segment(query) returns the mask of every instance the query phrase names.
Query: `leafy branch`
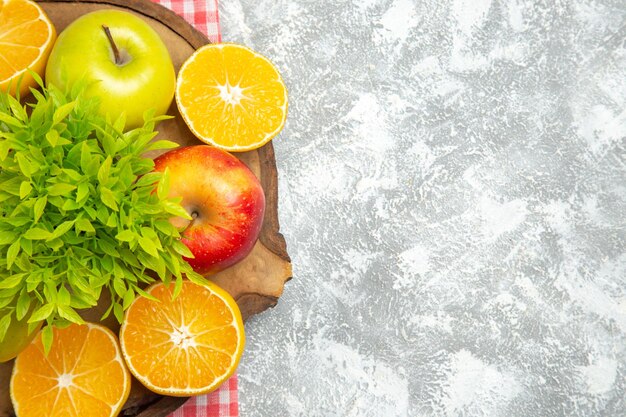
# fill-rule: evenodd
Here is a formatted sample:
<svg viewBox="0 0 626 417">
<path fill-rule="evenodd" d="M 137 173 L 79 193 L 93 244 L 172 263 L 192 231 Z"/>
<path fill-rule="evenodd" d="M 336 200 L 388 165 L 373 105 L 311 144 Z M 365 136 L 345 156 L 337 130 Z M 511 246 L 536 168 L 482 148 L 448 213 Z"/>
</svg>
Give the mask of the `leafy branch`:
<svg viewBox="0 0 626 417">
<path fill-rule="evenodd" d="M 31 330 L 41 321 L 60 326 L 84 322 L 77 311 L 95 306 L 106 288 L 110 294 L 111 303 L 103 318 L 113 313 L 118 322 L 138 294 L 148 296 L 142 288 L 156 280 L 175 283 L 175 295 L 181 290 L 183 275 L 198 283 L 205 282 L 182 257 L 194 257 L 180 239 L 180 232 L 167 220 L 173 216 L 190 217 L 180 205 L 180 199 L 169 198 L 169 172 L 155 173 L 153 161 L 143 155 L 149 150 L 174 148 L 178 144 L 168 141 L 153 141 L 155 124 L 168 116 L 154 117 L 152 112 L 146 112 L 144 126 L 124 133 L 124 116 L 111 123 L 97 115 L 98 100 L 83 96 L 84 84 L 78 83 L 67 94 L 52 86 L 32 91 L 35 103 L 25 106 L 6 93 L 0 93 L 0 342 L 13 321 L 27 318 Z M 44 331 L 45 346 L 50 347 L 52 331 Z"/>
</svg>

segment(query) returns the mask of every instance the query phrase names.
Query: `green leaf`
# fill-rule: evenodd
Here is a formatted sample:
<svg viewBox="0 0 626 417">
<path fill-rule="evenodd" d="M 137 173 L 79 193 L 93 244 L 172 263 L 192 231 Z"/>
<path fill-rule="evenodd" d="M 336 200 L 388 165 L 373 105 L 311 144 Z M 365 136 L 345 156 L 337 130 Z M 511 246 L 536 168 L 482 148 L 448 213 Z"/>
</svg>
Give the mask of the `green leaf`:
<svg viewBox="0 0 626 417">
<path fill-rule="evenodd" d="M 137 182 L 136 185 L 137 188 L 146 187 L 152 187 L 159 182 L 160 178 L 161 178 L 162 174 L 161 172 L 152 172 L 142 176 Z"/>
<path fill-rule="evenodd" d="M 160 202 L 161 205 L 165 211 L 173 215 L 184 218 L 184 219 L 191 220 L 192 218 L 183 207 L 179 204 L 169 200 L 165 200 Z"/>
<path fill-rule="evenodd" d="M 35 240 L 44 240 L 48 239 L 52 237 L 52 233 L 44 229 L 38 228 L 32 228 L 27 231 L 24 235 L 25 240 L 26 239 Z"/>
<path fill-rule="evenodd" d="M 105 320 L 110 314 L 113 309 L 114 304 L 112 302 L 100 318 L 100 320 L 101 322 Z"/>
<path fill-rule="evenodd" d="M 92 161 L 95 159 L 91 156 L 91 152 L 87 142 L 82 142 L 80 146 L 80 165 L 81 169 L 86 175 L 90 175 L 92 170 Z M 77 147 L 73 149 L 78 149 Z"/>
<path fill-rule="evenodd" d="M 186 272 L 186 278 L 190 280 L 192 282 L 198 285 L 202 285 L 205 286 L 209 285 L 209 281 L 201 275 L 195 272 L 190 268 L 189 267 L 189 271 Z"/>
<path fill-rule="evenodd" d="M 86 200 L 89 195 L 89 185 L 86 183 L 82 183 L 78 185 L 77 190 L 76 203 L 80 203 Z"/>
<path fill-rule="evenodd" d="M 58 304 L 63 305 L 70 305 L 71 301 L 71 296 L 69 292 L 65 287 L 66 286 L 61 286 L 58 291 L 57 296 L 57 298 Z"/>
<path fill-rule="evenodd" d="M 115 213 L 111 213 L 111 214 L 107 220 L 106 225 L 107 226 L 111 228 L 112 228 L 116 227 L 118 223 L 117 221 L 117 217 Z"/>
<path fill-rule="evenodd" d="M 158 250 L 162 250 L 163 249 L 161 244 L 160 239 L 156 232 L 152 229 L 147 227 L 142 227 L 141 230 L 141 235 L 146 238 L 152 241 Z"/>
<path fill-rule="evenodd" d="M 58 300 L 57 299 L 57 293 L 58 293 L 56 285 L 53 281 L 49 279 L 51 274 L 50 271 L 45 271 L 44 282 L 43 292 L 44 294 L 44 298 L 53 304 L 57 304 Z"/>
<path fill-rule="evenodd" d="M 73 169 L 65 168 L 62 169 L 63 174 L 67 176 L 71 181 L 75 182 L 79 182 L 83 179 L 83 175 L 81 174 L 77 171 Z"/>
<path fill-rule="evenodd" d="M 32 189 L 32 185 L 31 185 L 30 181 L 23 181 L 20 186 L 20 199 L 24 199 L 25 197 L 29 195 Z"/>
<path fill-rule="evenodd" d="M 103 238 L 99 240 L 98 244 L 101 250 L 106 254 L 115 258 L 119 258 L 120 257 L 119 253 L 116 248 L 118 243 L 112 240 L 110 243 L 107 239 Z"/>
<path fill-rule="evenodd" d="M 56 109 L 53 116 L 53 124 L 58 124 L 66 118 L 72 111 L 75 107 L 77 103 L 75 102 L 71 102 L 66 104 L 65 104 Z"/>
<path fill-rule="evenodd" d="M 130 230 L 124 230 L 116 235 L 116 239 L 122 242 L 129 242 L 133 241 L 136 237 L 136 234 Z"/>
<path fill-rule="evenodd" d="M 153 241 L 145 237 L 141 236 L 138 239 L 139 244 L 145 252 L 155 257 L 158 257 L 158 253 L 157 248 Z"/>
<path fill-rule="evenodd" d="M 0 141 L 0 162 L 4 162 L 6 159 L 11 149 L 11 144 L 10 142 L 5 140 L 6 141 Z"/>
<path fill-rule="evenodd" d="M 168 277 L 167 271 L 165 263 L 161 257 L 155 257 L 144 252 L 139 252 L 137 257 L 141 264 L 155 272 L 164 282 Z"/>
<path fill-rule="evenodd" d="M 40 323 L 36 322 L 37 323 L 28 323 L 28 332 L 29 336 L 31 334 L 40 327 Z"/>
<path fill-rule="evenodd" d="M 193 254 L 186 245 L 181 242 L 177 240 L 172 242 L 172 248 L 179 254 L 186 258 L 188 258 L 193 259 L 194 258 Z"/>
<path fill-rule="evenodd" d="M 48 325 L 43 328 L 42 333 L 42 342 L 44 349 L 44 353 L 47 357 L 51 349 L 53 341 L 54 333 L 53 335 L 53 330 L 51 325 Z"/>
<path fill-rule="evenodd" d="M 118 303 L 114 303 L 113 310 L 116 318 L 120 324 L 123 320 L 123 314 L 124 316 L 123 310 L 123 306 Z"/>
<path fill-rule="evenodd" d="M 120 247 L 119 249 L 121 257 L 123 258 L 127 265 L 131 267 L 135 270 L 139 270 L 143 269 L 141 264 L 138 260 L 136 254 L 127 248 L 123 247 Z"/>
<path fill-rule="evenodd" d="M 8 96 L 9 105 L 12 112 L 15 117 L 22 121 L 26 121 L 28 118 L 27 114 L 24 107 L 19 101 L 18 99 L 10 96 Z"/>
<path fill-rule="evenodd" d="M 77 314 L 75 310 L 68 305 L 57 305 L 57 310 L 60 316 L 70 322 L 80 324 L 84 324 L 84 320 Z"/>
<path fill-rule="evenodd" d="M 0 231 L 0 245 L 6 245 L 12 243 L 18 237 L 17 233 L 10 231 Z"/>
<path fill-rule="evenodd" d="M 101 165 L 98 171 L 97 177 L 99 183 L 107 187 L 109 178 L 112 161 L 112 160 L 111 156 L 107 156 L 107 157 Z"/>
<path fill-rule="evenodd" d="M 47 168 L 47 161 L 45 156 L 40 147 L 29 144 L 28 146 L 28 150 L 30 153 L 31 158 L 33 163 L 37 164 L 37 170 L 39 170 L 43 167 Z"/>
<path fill-rule="evenodd" d="M 135 286 L 133 288 L 136 293 L 145 298 L 151 301 L 157 302 L 161 302 L 159 299 L 152 295 L 148 293 L 139 287 Z"/>
<path fill-rule="evenodd" d="M 115 211 L 119 211 L 118 206 L 114 195 L 112 191 L 109 189 L 105 187 L 101 187 L 100 190 L 100 198 L 103 203 L 108 207 Z"/>
<path fill-rule="evenodd" d="M 169 221 L 165 220 L 157 220 L 154 224 L 155 228 L 160 232 L 168 236 L 178 237 L 180 235 L 179 234 L 176 228 Z"/>
<path fill-rule="evenodd" d="M 127 289 L 122 279 L 115 278 L 113 281 L 113 287 L 115 292 L 120 298 L 124 296 L 127 291 Z"/>
<path fill-rule="evenodd" d="M 41 217 L 47 204 L 47 196 L 45 195 L 40 197 L 39 197 L 35 203 L 33 208 L 34 214 L 34 222 L 37 223 Z"/>
<path fill-rule="evenodd" d="M 2 296 L 0 299 L 0 309 L 3 309 L 13 303 L 15 294 L 11 293 L 4 293 L 7 291 L 2 291 Z"/>
<path fill-rule="evenodd" d="M 124 128 L 126 124 L 126 113 L 122 112 L 115 121 L 113 125 L 113 128 L 118 132 L 123 132 Z"/>
<path fill-rule="evenodd" d="M 123 300 L 123 305 L 122 305 L 124 310 L 128 309 L 135 299 L 135 294 L 133 290 L 129 288 L 124 295 Z"/>
<path fill-rule="evenodd" d="M 22 128 L 23 124 L 17 119 L 4 112 L 0 112 L 0 122 L 4 123 L 10 127 Z"/>
<path fill-rule="evenodd" d="M 67 199 L 67 201 L 66 199 L 61 207 L 63 211 L 71 211 L 76 210 L 81 207 L 80 206 L 80 205 L 73 200 Z"/>
<path fill-rule="evenodd" d="M 174 291 L 172 293 L 172 300 L 173 300 L 178 297 L 179 294 L 182 289 L 183 281 L 182 277 L 177 277 L 175 283 L 174 287 Z"/>
<path fill-rule="evenodd" d="M 76 309 L 87 309 L 94 306 L 95 300 L 91 299 L 89 296 L 85 296 L 81 293 L 73 293 L 72 296 L 70 306 Z"/>
<path fill-rule="evenodd" d="M 22 259 L 20 258 L 25 255 L 28 257 L 32 256 L 33 250 L 33 241 L 26 239 L 21 239 L 20 241 L 20 245 L 23 250 L 23 252 L 20 257 L 16 260 L 16 264 L 21 268 L 19 269 L 25 270 L 28 264 L 29 263 L 24 263 Z"/>
<path fill-rule="evenodd" d="M 112 270 L 113 268 L 113 274 L 115 278 L 124 278 L 125 276 L 125 270 L 119 263 L 115 262 L 113 264 Z"/>
<path fill-rule="evenodd" d="M 16 304 L 16 317 L 19 322 L 25 317 L 29 310 L 31 303 L 31 298 L 26 290 L 22 290 Z"/>
<path fill-rule="evenodd" d="M 64 246 L 64 243 L 62 239 L 57 238 L 49 240 L 46 242 L 48 246 L 49 247 L 55 252 L 57 251 Z"/>
<path fill-rule="evenodd" d="M 0 320 L 0 342 L 2 342 L 3 341 L 5 337 L 12 320 L 11 317 L 12 316 L 11 312 L 7 312 L 9 313 L 4 314 Z"/>
<path fill-rule="evenodd" d="M 158 183 L 157 190 L 157 195 L 160 200 L 163 200 L 168 197 L 168 195 L 170 188 L 170 181 L 169 168 L 166 167 L 161 178 Z"/>
<path fill-rule="evenodd" d="M 52 315 L 55 308 L 55 304 L 49 303 L 42 306 L 35 310 L 27 322 L 31 323 L 38 322 L 45 320 Z"/>
<path fill-rule="evenodd" d="M 89 217 L 92 221 L 97 219 L 97 214 L 96 210 L 93 209 L 93 207 L 88 206 L 84 206 L 82 207 L 84 211 Z"/>
<path fill-rule="evenodd" d="M 124 188 L 129 189 L 137 178 L 137 176 L 133 172 L 133 170 L 131 165 L 132 164 L 120 161 L 117 167 L 118 168 L 117 175 L 119 181 L 123 186 Z"/>
<path fill-rule="evenodd" d="M 7 268 L 10 269 L 14 262 L 20 250 L 20 239 L 17 239 L 15 242 L 10 245 L 7 251 L 6 262 L 7 260 Z"/>
<path fill-rule="evenodd" d="M 28 72 L 30 75 L 35 81 L 38 87 L 39 86 L 41 88 L 45 87 L 42 79 L 35 71 L 29 69 Z M 31 92 L 37 90 L 32 89 Z"/>
<path fill-rule="evenodd" d="M 15 156 L 16 161 L 17 160 L 19 168 L 22 174 L 28 178 L 30 178 L 33 173 L 37 171 L 37 168 L 35 164 L 28 160 L 26 156 L 22 152 L 18 152 Z"/>
<path fill-rule="evenodd" d="M 180 266 L 180 262 L 178 258 L 169 253 L 167 253 L 162 256 L 165 262 L 167 267 L 174 276 L 178 278 L 182 276 Z"/>
<path fill-rule="evenodd" d="M 1 220 L 10 225 L 14 227 L 19 227 L 29 223 L 33 220 L 27 217 L 12 217 L 10 218 L 1 219 Z"/>
<path fill-rule="evenodd" d="M 15 176 L 15 177 L 1 183 L 0 186 L 0 190 L 2 190 L 14 195 L 19 196 L 19 191 L 21 184 L 22 180 L 19 176 Z"/>
<path fill-rule="evenodd" d="M 82 218 L 76 220 L 75 225 L 76 229 L 80 232 L 81 231 L 91 233 L 95 233 L 96 231 L 92 224 L 88 219 Z"/>
<path fill-rule="evenodd" d="M 11 276 L 7 278 L 3 278 L 0 282 L 0 289 L 3 289 L 14 288 L 21 284 L 24 280 L 25 275 L 26 276 L 25 272 L 20 274 L 16 274 Z"/>
<path fill-rule="evenodd" d="M 4 123 L 10 127 L 14 127 L 21 128 L 25 126 L 17 119 L 5 113 L 1 112 L 0 113 L 0 122 Z"/>
<path fill-rule="evenodd" d="M 46 133 L 45 137 L 49 144 L 53 147 L 57 146 L 60 136 L 58 131 L 54 130 L 51 130 Z"/>
<path fill-rule="evenodd" d="M 47 187 L 48 195 L 51 196 L 66 196 L 71 192 L 77 188 L 75 185 L 64 183 L 57 183 Z"/>
<path fill-rule="evenodd" d="M 158 141 L 151 142 L 144 151 L 159 150 L 163 150 L 172 149 L 176 148 L 180 146 L 178 143 L 166 140 L 156 140 Z"/>
<path fill-rule="evenodd" d="M 71 229 L 74 224 L 75 221 L 71 220 L 69 221 L 65 221 L 58 226 L 56 228 L 52 233 L 48 240 L 50 240 L 58 238 L 62 236 Z"/>
</svg>

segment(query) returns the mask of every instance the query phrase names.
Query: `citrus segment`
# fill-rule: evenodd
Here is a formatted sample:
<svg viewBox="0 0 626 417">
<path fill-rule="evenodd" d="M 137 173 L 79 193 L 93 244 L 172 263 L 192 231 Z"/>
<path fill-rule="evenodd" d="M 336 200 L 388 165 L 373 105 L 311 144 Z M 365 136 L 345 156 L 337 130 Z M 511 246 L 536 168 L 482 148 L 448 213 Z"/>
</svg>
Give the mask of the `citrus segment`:
<svg viewBox="0 0 626 417">
<path fill-rule="evenodd" d="M 262 146 L 278 134 L 283 128 L 287 112 L 287 89 L 276 67 L 266 58 L 242 45 L 230 44 L 205 45 L 199 49 L 184 63 L 179 72 L 177 80 L 176 99 L 179 110 L 189 128 L 198 138 L 204 142 L 229 151 L 248 151 Z"/>
<path fill-rule="evenodd" d="M 36 84 L 33 78 L 29 73 L 28 68 L 41 76 L 44 71 L 46 62 L 56 38 L 55 28 L 47 16 L 37 4 L 29 0 L 0 0 L 0 90 L 6 91 L 10 88 L 10 93 L 15 94 L 18 80 L 22 77 L 20 94 L 24 95 Z"/>
<path fill-rule="evenodd" d="M 127 311 L 120 333 L 120 340 L 124 357 L 132 374 L 149 389 L 160 394 L 175 396 L 197 395 L 213 391 L 234 373 L 243 351 L 245 340 L 243 324 L 238 307 L 230 295 L 213 283 L 203 286 L 184 281 L 179 295 L 172 301 L 173 284 L 169 286 L 159 282 L 146 291 L 156 298 L 158 302 L 142 297 L 136 299 Z"/>
<path fill-rule="evenodd" d="M 112 417 L 118 415 L 130 392 L 130 376 L 122 358 L 117 339 L 111 331 L 103 326 L 93 324 L 79 325 L 73 324 L 63 329 L 53 328 L 53 345 L 47 357 L 44 353 L 41 331 L 29 346 L 17 356 L 11 378 L 10 393 L 16 413 L 19 417 L 46 416 L 80 417 L 87 415 L 97 417 Z"/>
</svg>

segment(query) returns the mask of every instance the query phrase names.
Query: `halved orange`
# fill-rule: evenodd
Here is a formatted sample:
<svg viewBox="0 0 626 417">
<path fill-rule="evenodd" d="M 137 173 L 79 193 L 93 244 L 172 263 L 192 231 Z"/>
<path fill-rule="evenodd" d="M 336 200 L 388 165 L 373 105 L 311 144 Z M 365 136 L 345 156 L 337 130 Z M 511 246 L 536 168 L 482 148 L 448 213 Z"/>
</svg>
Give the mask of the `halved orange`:
<svg viewBox="0 0 626 417">
<path fill-rule="evenodd" d="M 20 417 L 84 417 L 113 417 L 118 415 L 129 394 L 131 381 L 129 373 L 123 361 L 116 336 L 108 328 L 94 324 L 78 325 L 73 323 L 65 329 L 53 328 L 53 342 L 49 354 L 45 356 L 42 341 L 41 331 L 30 345 L 16 357 L 10 384 L 10 393 L 16 415 Z"/>
<path fill-rule="evenodd" d="M 280 74 L 276 68 L 268 59 L 244 46 L 235 44 L 212 44 L 200 48 L 185 62 L 178 73 L 176 91 L 176 100 L 180 113 L 190 129 L 201 141 L 225 150 L 235 152 L 249 151 L 262 146 L 276 136 L 283 128 L 286 119 L 288 103 L 286 87 Z"/>
<path fill-rule="evenodd" d="M 21 77 L 20 94 L 23 96 L 29 92 L 29 88 L 37 85 L 28 70 L 30 69 L 41 76 L 44 71 L 47 60 L 56 39 L 56 31 L 52 23 L 41 7 L 31 0 L 0 0 L 0 90 L 15 95 L 18 81 Z"/>
<path fill-rule="evenodd" d="M 120 332 L 120 339 L 123 355 L 132 374 L 147 388 L 160 394 L 172 396 L 189 396 L 207 393 L 216 389 L 233 374 L 237 367 L 244 348 L 245 340 L 243 323 L 238 306 L 228 293 L 213 283 L 203 286 L 184 280 L 180 294 L 172 301 L 173 283 L 169 286 L 159 282 L 148 288 L 147 292 L 159 301 L 151 300 L 145 297 L 138 297 L 127 310 Z"/>
</svg>

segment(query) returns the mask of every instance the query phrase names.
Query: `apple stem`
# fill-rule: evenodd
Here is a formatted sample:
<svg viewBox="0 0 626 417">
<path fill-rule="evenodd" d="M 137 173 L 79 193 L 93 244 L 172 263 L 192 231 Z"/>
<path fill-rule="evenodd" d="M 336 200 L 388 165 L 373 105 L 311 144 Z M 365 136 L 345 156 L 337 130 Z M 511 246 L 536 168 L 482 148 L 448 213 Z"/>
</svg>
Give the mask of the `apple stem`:
<svg viewBox="0 0 626 417">
<path fill-rule="evenodd" d="M 117 47 L 114 41 L 110 31 L 109 27 L 102 25 L 102 27 L 111 45 L 113 52 L 116 66 L 121 64 L 121 59 L 118 48 Z"/>
<path fill-rule="evenodd" d="M 189 227 L 191 227 L 196 220 L 198 216 L 198 212 L 194 211 L 191 214 L 192 219 L 188 226 Z"/>
<path fill-rule="evenodd" d="M 189 224 L 188 224 L 182 232 L 183 234 L 187 229 L 191 228 L 199 215 L 200 214 L 196 211 L 193 211 L 191 214 L 192 219 L 191 220 Z"/>
</svg>

